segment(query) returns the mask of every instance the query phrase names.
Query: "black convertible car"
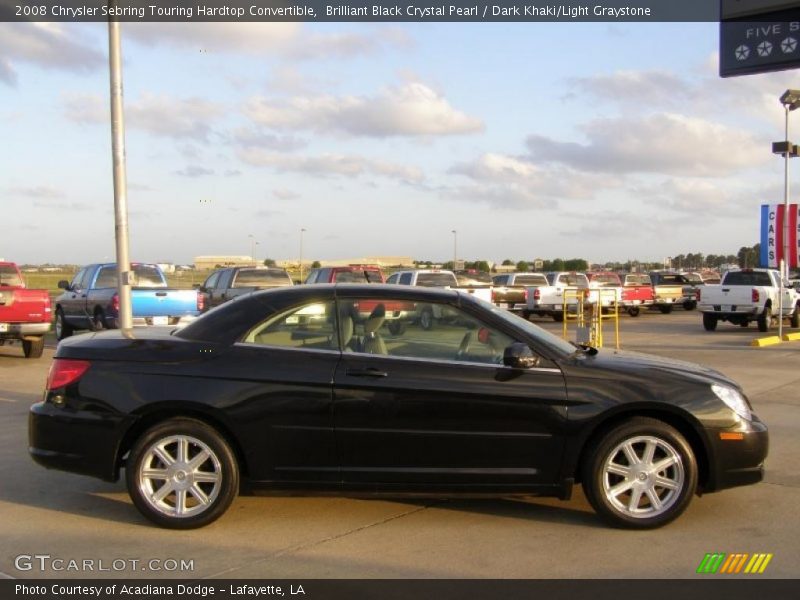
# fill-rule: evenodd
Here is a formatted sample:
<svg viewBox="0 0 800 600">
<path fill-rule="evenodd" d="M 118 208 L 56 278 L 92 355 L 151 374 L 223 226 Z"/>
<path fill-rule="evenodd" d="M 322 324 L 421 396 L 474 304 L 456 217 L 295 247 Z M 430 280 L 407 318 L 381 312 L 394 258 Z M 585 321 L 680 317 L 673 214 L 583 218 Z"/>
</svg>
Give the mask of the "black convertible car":
<svg viewBox="0 0 800 600">
<path fill-rule="evenodd" d="M 575 347 L 517 316 L 460 292 L 403 286 L 338 284 L 294 287 L 249 294 L 216 308 L 180 331 L 137 329 L 132 332 L 104 331 L 61 341 L 49 374 L 45 398 L 30 409 L 30 453 L 41 465 L 115 481 L 124 467 L 129 492 L 137 508 L 154 523 L 173 528 L 197 528 L 220 517 L 245 482 L 249 489 L 336 491 L 344 494 L 547 495 L 568 499 L 575 483 L 581 483 L 594 509 L 613 524 L 637 529 L 661 526 L 683 513 L 693 495 L 761 481 L 768 444 L 767 428 L 755 415 L 738 385 L 714 369 L 640 354 Z M 440 316 L 431 330 L 419 327 L 417 316 L 430 309 Z M 405 327 L 387 327 L 402 318 Z"/>
</svg>

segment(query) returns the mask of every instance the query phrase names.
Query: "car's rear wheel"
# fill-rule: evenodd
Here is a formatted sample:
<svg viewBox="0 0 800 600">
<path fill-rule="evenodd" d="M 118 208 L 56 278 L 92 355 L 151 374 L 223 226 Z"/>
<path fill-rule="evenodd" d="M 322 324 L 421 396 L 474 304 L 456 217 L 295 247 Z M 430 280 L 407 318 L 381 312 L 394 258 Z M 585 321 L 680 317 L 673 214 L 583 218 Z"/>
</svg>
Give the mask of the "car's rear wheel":
<svg viewBox="0 0 800 600">
<path fill-rule="evenodd" d="M 638 307 L 632 307 L 627 310 L 628 314 L 632 317 L 638 317 L 640 313 L 640 308 Z"/>
<path fill-rule="evenodd" d="M 683 307 L 686 311 L 690 311 L 695 309 L 698 303 L 694 300 L 688 300 L 683 302 Z"/>
<path fill-rule="evenodd" d="M 583 487 L 587 498 L 599 515 L 614 526 L 637 529 L 658 528 L 678 517 L 688 507 L 697 485 L 697 464 L 690 445 L 677 430 L 664 422 L 649 418 L 637 417 L 618 425 L 599 438 L 589 450 L 582 474 Z"/>
<path fill-rule="evenodd" d="M 406 330 L 406 322 L 399 320 L 393 320 L 388 323 L 388 329 L 392 335 L 402 335 Z"/>
<path fill-rule="evenodd" d="M 772 326 L 772 322 L 773 320 L 771 308 L 770 306 L 766 306 L 761 314 L 757 319 L 758 329 L 761 332 L 767 332 Z"/>
<path fill-rule="evenodd" d="M 793 328 L 800 328 L 800 305 L 796 305 L 794 312 L 790 315 L 790 326 Z"/>
<path fill-rule="evenodd" d="M 129 493 L 137 509 L 148 519 L 161 526 L 177 529 L 187 529 L 201 527 L 214 521 L 226 511 L 238 492 L 239 480 L 238 464 L 229 445 L 217 431 L 203 422 L 186 418 L 175 418 L 156 425 L 141 436 L 131 449 L 126 468 L 126 481 Z"/>
<path fill-rule="evenodd" d="M 105 315 L 102 309 L 97 309 L 94 315 L 92 326 L 95 331 L 101 331 L 106 329 L 106 322 Z"/>
<path fill-rule="evenodd" d="M 659 309 L 662 314 L 667 314 L 671 313 L 673 309 L 673 305 L 669 304 L 665 304 L 667 305 L 659 305 Z"/>
<path fill-rule="evenodd" d="M 55 323 L 55 329 L 56 339 L 59 341 L 71 336 L 73 333 L 73 328 L 65 322 L 63 311 L 60 307 L 56 310 Z"/>
<path fill-rule="evenodd" d="M 38 358 L 42 356 L 44 347 L 44 336 L 27 339 L 22 340 L 23 351 L 25 358 Z"/>
<path fill-rule="evenodd" d="M 419 318 L 420 326 L 425 330 L 432 330 L 434 323 L 434 318 L 432 309 L 429 307 L 425 307 L 422 311 Z"/>
<path fill-rule="evenodd" d="M 552 316 L 555 322 L 563 322 L 564 320 L 564 316 L 562 312 L 556 312 L 552 314 Z"/>
<path fill-rule="evenodd" d="M 703 313 L 703 326 L 706 331 L 715 331 L 717 327 L 718 321 L 717 316 L 711 314 Z"/>
</svg>

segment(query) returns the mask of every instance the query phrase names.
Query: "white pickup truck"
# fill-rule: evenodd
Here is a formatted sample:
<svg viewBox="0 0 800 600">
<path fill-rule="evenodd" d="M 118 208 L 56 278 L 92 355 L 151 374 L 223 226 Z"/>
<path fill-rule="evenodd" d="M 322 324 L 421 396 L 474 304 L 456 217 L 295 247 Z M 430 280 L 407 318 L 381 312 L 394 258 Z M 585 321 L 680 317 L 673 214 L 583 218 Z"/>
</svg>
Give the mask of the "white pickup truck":
<svg viewBox="0 0 800 600">
<path fill-rule="evenodd" d="M 783 295 L 783 312 L 779 316 L 779 299 L 780 275 L 777 270 L 767 269 L 746 269 L 726 272 L 720 284 L 704 286 L 697 291 L 698 307 L 703 316 L 703 326 L 708 331 L 715 331 L 718 321 L 726 321 L 745 327 L 752 321 L 757 321 L 759 331 L 764 332 L 768 331 L 777 317 L 789 319 L 792 328 L 800 327 L 800 302 L 797 291 L 785 285 Z"/>
<path fill-rule="evenodd" d="M 562 322 L 564 314 L 564 305 L 574 310 L 577 305 L 577 297 L 573 294 L 569 294 L 565 297 L 565 290 L 587 290 L 591 288 L 586 274 L 571 272 L 551 272 L 546 274 L 549 286 L 533 286 L 527 288 L 527 305 L 520 315 L 527 319 L 532 315 L 547 316 L 552 316 L 555 321 Z"/>
</svg>

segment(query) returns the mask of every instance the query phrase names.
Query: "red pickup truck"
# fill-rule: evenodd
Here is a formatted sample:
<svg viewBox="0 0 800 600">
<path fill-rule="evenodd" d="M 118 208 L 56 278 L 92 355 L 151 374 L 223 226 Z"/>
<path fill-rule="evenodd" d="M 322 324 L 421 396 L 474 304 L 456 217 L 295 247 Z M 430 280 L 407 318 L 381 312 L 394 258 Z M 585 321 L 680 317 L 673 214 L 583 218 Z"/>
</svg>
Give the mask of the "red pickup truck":
<svg viewBox="0 0 800 600">
<path fill-rule="evenodd" d="M 10 262 L 0 262 L 0 345 L 10 342 L 21 341 L 25 358 L 37 358 L 41 356 L 44 348 L 44 335 L 50 330 L 52 313 L 49 293 L 45 290 L 35 290 L 27 289 L 17 265 Z"/>
<path fill-rule="evenodd" d="M 642 307 L 649 308 L 654 304 L 655 299 L 654 292 L 649 275 L 638 273 L 627 273 L 621 275 L 623 285 L 621 306 L 627 311 L 630 316 L 635 317 L 639 315 Z"/>
</svg>

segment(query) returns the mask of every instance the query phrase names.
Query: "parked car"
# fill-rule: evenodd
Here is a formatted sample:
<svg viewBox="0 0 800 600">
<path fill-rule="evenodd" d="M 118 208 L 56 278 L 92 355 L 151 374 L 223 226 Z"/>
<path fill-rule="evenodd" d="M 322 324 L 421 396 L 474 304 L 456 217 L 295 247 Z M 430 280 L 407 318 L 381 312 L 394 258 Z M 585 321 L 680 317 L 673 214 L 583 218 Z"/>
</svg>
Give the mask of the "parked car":
<svg viewBox="0 0 800 600">
<path fill-rule="evenodd" d="M 64 279 L 57 284 L 65 291 L 55 299 L 55 328 L 57 340 L 62 340 L 72 335 L 75 330 L 85 329 L 94 330 L 119 328 L 119 304 L 117 263 L 91 264 L 79 270 L 70 283 Z M 169 288 L 164 274 L 156 264 L 130 263 L 133 282 L 131 296 L 133 326 L 185 324 L 202 312 L 205 298 L 194 289 L 179 289 Z"/>
<path fill-rule="evenodd" d="M 622 283 L 622 297 L 621 304 L 631 317 L 637 317 L 640 313 L 642 307 L 646 308 L 652 306 L 654 302 L 654 290 L 649 275 L 641 273 L 626 273 L 621 275 Z"/>
<path fill-rule="evenodd" d="M 691 310 L 695 308 L 696 304 L 696 295 L 693 289 L 687 291 L 688 281 L 682 274 L 672 272 L 654 271 L 649 273 L 654 292 L 654 301 L 653 305 L 661 312 L 665 314 L 671 313 L 675 305 L 681 305 L 687 310 Z"/>
<path fill-rule="evenodd" d="M 495 305 L 517 312 L 522 312 L 525 308 L 527 303 L 528 291 L 529 287 L 542 287 L 548 285 L 546 276 L 542 273 L 522 272 L 524 273 L 510 273 L 493 276 L 493 293 L 492 300 Z"/>
<path fill-rule="evenodd" d="M 28 289 L 16 264 L 12 262 L 1 261 L 0 266 L 0 346 L 9 343 L 20 342 L 25 358 L 37 358 L 42 355 L 44 346 L 44 335 L 50 330 L 52 317 L 50 296 L 47 290 Z"/>
<path fill-rule="evenodd" d="M 790 287 L 783 287 L 783 313 L 780 312 L 780 272 L 772 269 L 744 269 L 726 272 L 719 286 L 707 286 L 698 291 L 697 297 L 705 330 L 714 332 L 719 321 L 726 321 L 746 327 L 753 321 L 757 322 L 759 331 L 766 332 L 771 328 L 776 318 L 789 319 L 791 327 L 796 328 L 800 327 L 800 302 L 797 291 Z"/>
<path fill-rule="evenodd" d="M 34 460 L 47 467 L 115 481 L 123 470 L 133 504 L 145 517 L 162 526 L 183 529 L 206 525 L 225 513 L 243 481 L 249 488 L 323 490 L 343 493 L 547 495 L 569 500 L 575 483 L 581 483 L 593 508 L 612 525 L 637 529 L 659 527 L 681 515 L 695 495 L 761 481 L 769 434 L 737 383 L 708 367 L 656 357 L 573 345 L 510 313 L 460 291 L 407 286 L 338 285 L 284 287 L 248 295 L 208 313 L 178 331 L 144 327 L 128 335 L 109 330 L 68 339 L 58 345 L 43 399 L 30 407 L 29 448 Z M 384 301 L 436 306 L 458 317 L 431 332 L 412 324 L 396 339 L 384 335 Z M 376 302 L 372 316 L 360 324 L 352 319 L 353 303 Z M 309 311 L 325 317 L 310 323 L 296 316 Z"/>
<path fill-rule="evenodd" d="M 236 297 L 253 291 L 293 285 L 291 278 L 286 270 L 278 268 L 260 267 L 232 267 L 214 271 L 198 289 L 199 293 L 204 295 L 204 310 L 208 310 Z"/>
</svg>

